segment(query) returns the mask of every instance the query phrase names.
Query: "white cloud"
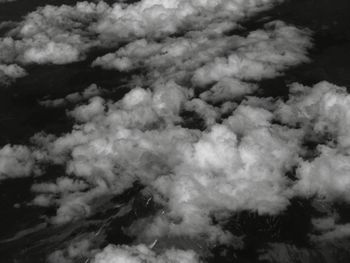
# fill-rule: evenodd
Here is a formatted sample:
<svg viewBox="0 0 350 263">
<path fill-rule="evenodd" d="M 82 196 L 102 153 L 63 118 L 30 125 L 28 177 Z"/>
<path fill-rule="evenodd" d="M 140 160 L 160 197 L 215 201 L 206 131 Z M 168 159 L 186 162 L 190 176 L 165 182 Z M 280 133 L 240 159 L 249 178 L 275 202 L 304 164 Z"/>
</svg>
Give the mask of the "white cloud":
<svg viewBox="0 0 350 263">
<path fill-rule="evenodd" d="M 244 80 L 260 80 L 264 78 L 271 78 L 279 75 L 285 68 L 299 64 L 299 63 L 308 61 L 306 54 L 307 49 L 310 47 L 309 32 L 304 30 L 297 29 L 297 27 L 289 26 L 279 20 L 266 24 L 264 30 L 258 30 L 250 33 L 246 38 L 239 41 L 236 50 L 226 57 L 217 57 L 211 62 L 196 70 L 193 78 L 193 82 L 198 85 L 205 85 L 219 80 L 225 77 L 232 77 Z"/>
<path fill-rule="evenodd" d="M 350 124 L 349 121 L 350 97 L 344 87 L 339 87 L 326 82 L 321 82 L 311 88 L 296 84 L 292 85 L 290 89 L 291 93 L 289 101 L 285 104 L 281 103 L 276 113 L 282 121 L 291 125 L 300 125 L 309 140 L 320 142 L 315 153 L 316 157 L 311 160 L 301 161 L 296 175 L 300 178 L 294 189 L 301 194 L 307 196 L 311 196 L 317 194 L 321 196 L 332 200 L 340 198 L 349 201 L 350 197 L 348 193 L 350 188 L 349 173 L 349 160 L 348 153 Z"/>
<path fill-rule="evenodd" d="M 6 65 L 4 64 L 0 64 L 0 84 L 5 83 L 5 84 L 12 81 L 12 80 L 26 76 L 27 74 L 25 70 L 19 66 L 15 64 Z"/>
<path fill-rule="evenodd" d="M 59 7 L 49 5 L 41 7 L 27 15 L 19 25 L 7 33 L 7 38 L 3 38 L 2 42 L 12 42 L 12 49 L 6 51 L 5 55 L 0 56 L 0 62 L 6 60 L 10 63 L 47 63 L 62 64 L 69 63 L 83 59 L 88 51 L 94 47 L 103 47 L 118 46 L 122 41 L 135 39 L 144 37 L 155 38 L 163 37 L 182 30 L 211 28 L 214 19 L 226 17 L 236 21 L 246 15 L 246 11 L 252 13 L 268 7 L 272 4 L 278 2 L 274 0 L 266 1 L 259 0 L 251 1 L 247 4 L 240 1 L 219 0 L 215 1 L 194 1 L 174 0 L 166 1 L 145 0 L 130 4 L 116 3 L 111 6 L 102 1 L 97 3 L 79 2 L 74 6 L 63 5 Z M 120 60 L 120 65 L 125 64 L 127 60 Z M 0 47 L 4 47 L 4 43 L 0 43 Z M 221 24 L 218 28 L 225 28 Z"/>
<path fill-rule="evenodd" d="M 260 80 L 264 78 L 270 78 L 278 75 L 286 68 L 307 61 L 306 53 L 310 45 L 310 32 L 287 25 L 279 20 L 266 25 L 264 30 L 258 30 L 250 33 L 247 37 L 231 36 L 226 36 L 221 32 L 211 33 L 204 30 L 200 31 L 191 31 L 179 38 L 167 38 L 160 42 L 155 42 L 142 39 L 132 42 L 117 51 L 98 58 L 93 62 L 92 66 L 100 66 L 107 69 L 116 69 L 120 71 L 128 71 L 140 68 L 146 68 L 148 72 L 141 82 L 153 84 L 160 77 L 168 81 L 175 80 L 180 83 L 187 82 L 192 79 L 193 85 L 203 86 L 220 81 L 209 92 L 202 94 L 203 98 L 213 95 L 212 100 L 219 100 L 226 95 L 230 98 L 238 97 L 252 92 L 257 88 L 253 85 L 242 82 L 242 80 Z"/>
<path fill-rule="evenodd" d="M 89 24 L 94 22 L 96 18 L 107 10 L 109 6 L 103 2 L 97 4 L 81 2 L 72 7 L 65 5 L 58 7 L 49 5 L 39 8 L 26 16 L 24 20 L 18 24 L 18 26 L 9 31 L 6 37 L 0 40 L 0 45 L 1 49 L 0 56 L 0 62 L 15 63 L 48 63 L 61 64 L 70 63 L 82 59 L 89 48 L 95 46 L 98 41 L 88 36 L 94 33 L 88 30 Z"/>
<path fill-rule="evenodd" d="M 79 61 L 79 50 L 78 50 L 70 45 L 63 43 L 48 42 L 43 44 L 39 43 L 32 47 L 27 48 L 23 54 L 23 63 L 34 63 L 43 64 L 51 62 L 57 64 L 66 64 L 72 62 Z"/>
<path fill-rule="evenodd" d="M 192 251 L 188 251 L 173 249 L 169 249 L 159 254 L 157 254 L 150 249 L 144 245 L 130 246 L 112 246 L 108 246 L 101 252 L 96 255 L 93 261 L 95 263 L 139 263 L 143 262 L 154 263 L 197 263 L 201 262 L 198 256 Z"/>
<path fill-rule="evenodd" d="M 34 174 L 38 174 L 42 171 L 36 165 L 36 158 L 42 158 L 41 154 L 37 152 L 32 152 L 28 147 L 15 145 L 14 146 L 8 145 L 4 145 L 0 150 L 0 181 L 6 179 L 10 178 L 23 177 L 29 176 Z"/>
<path fill-rule="evenodd" d="M 67 106 L 67 104 L 77 104 L 93 97 L 100 95 L 103 91 L 103 89 L 99 88 L 96 84 L 92 84 L 82 92 L 77 92 L 69 94 L 63 98 L 55 99 L 46 99 L 39 101 L 39 104 L 46 107 L 60 107 Z"/>
<path fill-rule="evenodd" d="M 305 87 L 299 84 L 295 84 L 291 86 L 291 93 L 290 100 L 285 104 L 281 104 L 279 112 L 280 118 L 286 122 L 303 124 L 304 127 L 312 130 L 309 132 L 319 136 L 324 136 L 328 134 L 334 139 L 336 140 L 337 145 L 345 150 L 349 144 L 350 136 L 349 138 L 350 124 L 349 119 L 350 97 L 347 92 L 345 87 L 341 87 L 325 82 L 321 82 L 312 87 Z"/>
<path fill-rule="evenodd" d="M 102 202 L 122 193 L 137 181 L 142 184 L 161 208 L 154 215 L 134 221 L 126 232 L 143 244 L 132 246 L 108 246 L 94 258 L 94 263 L 123 262 L 200 262 L 195 252 L 172 249 L 155 252 L 144 245 L 159 238 L 188 237 L 193 240 L 201 239 L 210 245 L 220 243 L 241 247 L 243 241 L 225 229 L 220 223 L 232 214 L 247 210 L 263 215 L 277 215 L 286 209 L 294 196 L 308 197 L 318 195 L 332 201 L 338 199 L 349 201 L 348 165 L 349 123 L 349 98 L 346 89 L 324 82 L 311 87 L 294 84 L 290 87 L 290 100 L 253 97 L 259 87 L 257 80 L 279 76 L 288 68 L 307 61 L 307 50 L 311 45 L 311 32 L 277 21 L 271 22 L 245 36 L 229 35 L 227 31 L 235 28 L 240 19 L 270 5 L 273 1 L 228 1 L 143 0 L 133 4 L 79 3 L 75 6 L 46 6 L 31 13 L 0 42 L 0 62 L 9 65 L 13 63 L 68 63 L 82 59 L 92 47 L 115 47 L 116 51 L 97 58 L 92 65 L 134 73 L 128 85 L 131 89 L 119 102 L 101 98 L 97 86 L 91 86 L 82 93 L 73 93 L 61 99 L 40 101 L 42 105 L 52 107 L 83 103 L 67 113 L 76 123 L 71 132 L 58 136 L 40 133 L 32 137 L 32 146 L 6 146 L 1 150 L 0 169 L 4 178 L 34 174 L 39 164 L 55 163 L 64 166 L 67 173 L 52 181 L 33 184 L 32 189 L 36 196 L 31 204 L 56 207 L 56 215 L 51 218 L 51 223 L 62 224 L 89 217 L 99 211 Z M 51 255 L 51 262 L 75 260 L 76 255 L 90 249 L 83 241 L 73 252 L 59 251 Z M 305 156 L 311 151 L 303 142 L 308 139 L 318 143 L 316 157 L 307 160 Z M 186 128 L 186 114 L 194 116 L 204 123 L 203 127 Z M 293 182 L 285 173 L 294 171 L 296 166 L 296 178 Z M 125 47 L 118 46 L 125 41 Z"/>
<path fill-rule="evenodd" d="M 349 202 L 350 198 L 349 192 L 350 186 L 350 169 L 349 162 L 350 160 L 348 155 L 331 148 L 325 146 L 319 148 L 320 155 L 310 162 L 306 161 L 301 163 L 297 173 L 300 179 L 296 185 L 295 189 L 303 195 L 310 196 L 317 194 L 328 199 L 335 200 L 340 198 Z"/>
<path fill-rule="evenodd" d="M 1 46 L 7 50 L 0 54 L 0 62 L 9 63 L 16 61 L 23 63 L 67 63 L 81 59 L 91 47 L 114 47 L 124 40 L 129 43 L 115 52 L 96 59 L 93 65 L 123 71 L 142 69 L 130 82 L 131 91 L 118 102 L 109 101 L 97 96 L 95 92 L 72 94 L 60 100 L 43 101 L 41 105 L 54 106 L 70 102 L 75 103 L 88 98 L 89 102 L 73 109 L 69 114 L 77 123 L 71 132 L 58 137 L 44 134 L 35 135 L 31 143 L 47 154 L 47 161 L 65 166 L 70 178 L 61 177 L 55 182 L 35 184 L 32 189 L 38 195 L 32 203 L 44 206 L 56 205 L 57 211 L 51 222 L 60 224 L 91 216 L 98 210 L 98 200 L 107 196 L 118 195 L 138 181 L 146 186 L 164 209 L 164 213 L 149 218 L 149 228 L 142 227 L 145 231 L 137 231 L 139 238 L 151 239 L 167 235 L 203 236 L 211 242 L 228 243 L 234 238 L 218 224 L 212 222 L 211 215 L 221 210 L 232 213 L 242 210 L 251 210 L 263 214 L 276 214 L 288 207 L 290 195 L 288 178 L 283 175 L 297 163 L 302 133 L 296 129 L 291 129 L 272 123 L 274 114 L 258 105 L 238 106 L 238 100 L 255 91 L 259 86 L 245 81 L 277 76 L 286 68 L 305 61 L 307 49 L 310 45 L 310 32 L 277 21 L 269 23 L 263 28 L 250 33 L 247 37 L 224 35 L 227 31 L 237 27 L 236 23 L 245 16 L 267 7 L 276 1 L 251 1 L 247 2 L 223 0 L 212 1 L 156 0 L 144 0 L 133 4 L 127 5 L 115 3 L 112 7 L 102 2 L 96 4 L 83 2 L 73 6 L 46 6 L 31 13 L 1 41 Z M 197 116 L 205 122 L 204 131 L 184 128 L 183 111 Z M 136 222 L 129 231 L 134 232 L 140 222 Z M 182 37 L 175 37 L 170 34 L 181 32 Z M 194 88 L 199 87 L 200 95 L 196 96 Z M 221 120 L 225 114 L 230 116 L 227 120 Z"/>
<path fill-rule="evenodd" d="M 94 256 L 99 250 L 95 248 L 98 242 L 96 238 L 94 233 L 84 233 L 79 235 L 69 242 L 68 243 L 65 248 L 57 250 L 49 254 L 47 258 L 47 263 L 72 263 L 84 259 L 88 259 Z"/>
<path fill-rule="evenodd" d="M 208 90 L 200 94 L 200 98 L 206 101 L 213 102 L 215 103 L 225 101 L 229 101 L 240 98 L 245 95 L 250 94 L 257 90 L 257 85 L 243 82 L 237 79 L 224 77 L 220 80 Z"/>
</svg>

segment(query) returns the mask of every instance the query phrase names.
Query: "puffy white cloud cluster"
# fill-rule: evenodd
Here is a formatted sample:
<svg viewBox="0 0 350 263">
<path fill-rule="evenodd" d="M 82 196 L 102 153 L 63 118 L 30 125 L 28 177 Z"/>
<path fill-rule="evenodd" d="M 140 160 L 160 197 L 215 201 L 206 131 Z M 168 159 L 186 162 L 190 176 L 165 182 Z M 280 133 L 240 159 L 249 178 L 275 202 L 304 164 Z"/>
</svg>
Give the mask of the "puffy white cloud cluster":
<svg viewBox="0 0 350 263">
<path fill-rule="evenodd" d="M 58 7 L 49 5 L 39 8 L 35 11 L 27 15 L 21 23 L 6 34 L 8 35 L 0 40 L 1 53 L 0 54 L 0 61 L 7 63 L 13 62 L 26 63 L 46 63 L 63 64 L 77 61 L 83 57 L 87 49 L 95 45 L 97 40 L 92 39 L 87 28 L 97 17 L 109 8 L 108 4 L 101 2 L 97 4 L 81 2 L 72 7 L 64 5 Z"/>
<path fill-rule="evenodd" d="M 309 32 L 287 25 L 279 20 L 265 25 L 265 28 L 251 32 L 247 37 L 234 36 L 226 36 L 220 31 L 209 33 L 205 31 L 191 31 L 182 37 L 165 39 L 161 42 L 155 42 L 142 39 L 132 42 L 114 53 L 110 53 L 96 59 L 92 65 L 110 69 L 116 69 L 120 71 L 128 71 L 136 69 L 147 69 L 147 74 L 142 79 L 142 83 L 150 83 L 155 82 L 160 78 L 168 80 L 175 80 L 181 83 L 191 81 L 194 86 L 203 86 L 217 83 L 202 95 L 203 99 L 214 101 L 227 100 L 251 93 L 257 89 L 255 85 L 242 82 L 242 80 L 254 81 L 274 77 L 286 68 L 307 61 L 306 53 L 310 45 Z"/>
<path fill-rule="evenodd" d="M 0 64 L 0 84 L 7 84 L 7 83 L 12 81 L 12 80 L 26 76 L 27 74 L 25 70 L 19 66 L 15 64 L 10 64 L 8 65 L 4 64 Z"/>
<path fill-rule="evenodd" d="M 38 151 L 33 151 L 27 147 L 18 145 L 13 146 L 9 145 L 4 145 L 0 150 L 0 181 L 6 179 L 11 178 L 24 177 L 32 175 L 40 174 L 41 171 L 37 165 L 36 161 L 43 158 L 42 154 Z"/>
<path fill-rule="evenodd" d="M 183 128 L 180 113 L 193 103 L 192 92 L 172 82 L 154 87 L 153 91 L 137 88 L 130 91 L 122 100 L 115 102 L 106 101 L 99 97 L 92 98 L 88 104 L 77 107 L 69 114 L 80 123 L 72 132 L 57 138 L 50 135 L 37 135 L 33 140 L 47 156 L 50 161 L 67 165 L 67 173 L 74 175 L 76 179 L 61 177 L 55 182 L 33 185 L 33 190 L 39 194 L 33 203 L 46 206 L 54 204 L 58 206 L 57 214 L 52 220 L 56 223 L 62 223 L 93 214 L 96 209 L 94 202 L 103 196 L 121 193 L 136 181 L 146 185 L 165 208 L 164 212 L 146 220 L 140 220 L 131 227 L 131 233 L 138 233 L 140 240 L 149 241 L 168 235 L 187 235 L 195 237 L 202 233 L 213 242 L 228 242 L 233 237 L 211 221 L 211 215 L 222 217 L 222 211 L 252 210 L 261 213 L 277 214 L 288 206 L 290 198 L 297 195 L 310 196 L 315 194 L 332 199 L 342 199 L 348 201 L 348 157 L 342 143 L 331 142 L 318 148 L 318 156 L 311 160 L 302 160 L 304 137 L 319 138 L 322 133 L 330 133 L 334 139 L 339 138 L 339 132 L 346 129 L 346 123 L 339 117 L 339 125 L 345 127 L 331 130 L 335 125 L 333 116 L 327 119 L 327 114 L 342 116 L 348 112 L 344 102 L 348 99 L 344 89 L 324 82 L 311 88 L 298 85 L 291 86 L 291 98 L 285 103 L 278 101 L 273 105 L 268 100 L 250 99 L 238 106 L 229 117 L 220 124 L 209 123 L 205 131 Z M 297 182 L 292 182 L 285 174 L 296 166 Z M 326 101 L 338 109 L 334 111 L 322 111 Z M 213 111 L 220 117 L 220 108 L 212 107 Z M 289 125 L 273 123 L 276 118 Z M 331 99 L 331 95 L 339 99 L 340 103 Z M 28 174 L 33 166 L 27 166 Z M 309 125 L 298 126 L 302 122 Z M 318 95 L 317 99 L 310 97 Z"/>
<path fill-rule="evenodd" d="M 293 84 L 290 88 L 290 100 L 285 104 L 280 106 L 279 114 L 281 119 L 289 123 L 302 125 L 307 129 L 309 128 L 311 133 L 321 136 L 329 134 L 335 141 L 337 145 L 345 150 L 348 146 L 349 134 L 350 127 L 349 120 L 349 114 L 348 110 L 350 106 L 350 98 L 345 87 L 341 87 L 325 82 L 321 82 L 312 87 L 308 87 L 298 84 Z"/>
<path fill-rule="evenodd" d="M 211 241 L 228 242 L 232 237 L 218 226 L 212 224 L 210 217 L 218 211 L 236 211 L 249 209 L 261 213 L 275 214 L 284 209 L 289 204 L 288 188 L 289 180 L 283 175 L 296 163 L 300 140 L 301 132 L 272 124 L 272 113 L 252 106 L 241 106 L 222 124 L 214 124 L 203 133 L 198 130 L 190 130 L 173 124 L 181 123 L 180 112 L 190 101 L 188 91 L 172 82 L 162 86 L 156 87 L 154 92 L 138 88 L 131 91 L 120 101 L 114 103 L 106 102 L 99 97 L 91 98 L 90 103 L 78 107 L 70 113 L 80 124 L 70 133 L 58 138 L 37 135 L 36 141 L 41 143 L 52 161 L 66 164 L 67 172 L 75 176 L 76 180 L 60 178 L 54 183 L 34 185 L 32 189 L 40 194 L 33 202 L 44 206 L 54 204 L 58 206 L 57 214 L 52 220 L 56 223 L 62 223 L 93 214 L 96 200 L 107 195 L 121 193 L 137 180 L 152 189 L 158 201 L 166 207 L 166 213 L 160 214 L 148 222 L 149 226 L 145 231 L 138 231 L 141 238 L 148 240 L 168 235 L 188 235 L 194 237 L 203 233 Z M 138 229 L 139 221 L 133 228 Z"/>
<path fill-rule="evenodd" d="M 206 1 L 170 0 L 165 2 L 157 0 L 145 0 L 130 4 L 116 3 L 111 6 L 101 0 L 97 3 L 79 2 L 74 6 L 63 5 L 58 7 L 49 5 L 41 7 L 27 15 L 23 21 L 0 40 L 0 63 L 47 63 L 62 64 L 69 63 L 83 59 L 87 51 L 94 47 L 107 47 L 117 45 L 124 41 L 143 37 L 156 38 L 192 28 L 205 28 L 209 25 L 216 24 L 225 17 L 235 21 L 245 16 L 247 12 L 251 13 L 267 7 L 278 1 L 274 0 L 256 0 L 247 2 L 226 0 Z"/>
<path fill-rule="evenodd" d="M 158 255 L 145 245 L 129 246 L 115 246 L 109 245 L 101 252 L 97 254 L 92 262 L 97 263 L 139 263 L 143 262 L 152 263 L 197 263 L 201 262 L 198 256 L 193 251 L 189 250 L 188 251 L 173 249 L 169 249 Z"/>
<path fill-rule="evenodd" d="M 71 263 L 92 257 L 99 251 L 93 246 L 96 246 L 92 240 L 94 239 L 94 233 L 85 233 L 80 236 L 70 241 L 68 245 L 63 249 L 57 250 L 53 252 L 48 256 L 47 261 L 49 263 Z"/>
<path fill-rule="evenodd" d="M 51 220 L 56 223 L 62 223 L 93 214 L 97 200 L 107 195 L 120 193 L 131 186 L 133 182 L 139 181 L 150 189 L 156 201 L 164 206 L 164 212 L 147 219 L 138 220 L 130 227 L 130 233 L 137 233 L 139 240 L 147 243 L 162 236 L 190 236 L 194 238 L 201 234 L 213 242 L 229 242 L 233 237 L 211 221 L 211 215 L 221 219 L 236 211 L 251 210 L 261 213 L 277 214 L 288 206 L 290 198 L 297 195 L 308 196 L 316 194 L 330 198 L 348 200 L 348 186 L 347 157 L 341 145 L 333 142 L 319 147 L 319 156 L 309 161 L 302 159 L 302 143 L 305 136 L 316 138 L 321 134 L 330 132 L 326 123 L 319 127 L 319 120 L 323 120 L 321 99 L 310 99 L 311 94 L 322 94 L 321 90 L 328 90 L 332 95 L 346 100 L 345 89 L 326 83 L 321 83 L 311 88 L 295 85 L 291 89 L 291 99 L 285 103 L 278 101 L 272 106 L 268 100 L 250 99 L 238 106 L 230 116 L 220 124 L 209 125 L 206 131 L 192 130 L 173 124 L 181 124 L 180 112 L 191 102 L 192 93 L 175 83 L 168 83 L 161 86 L 154 87 L 154 91 L 137 88 L 129 92 L 122 100 L 112 103 L 98 97 L 92 98 L 89 103 L 78 107 L 70 113 L 79 123 L 71 133 L 57 138 L 51 136 L 39 135 L 34 140 L 43 147 L 41 151 L 46 151 L 50 160 L 67 165 L 67 171 L 76 179 L 61 177 L 56 182 L 33 185 L 33 190 L 39 194 L 33 202 L 40 205 L 58 205 L 57 215 Z M 285 174 L 297 165 L 297 181 L 293 183 Z M 290 126 L 272 123 L 276 117 Z M 341 129 L 333 129 L 332 137 L 337 138 Z M 305 122 L 308 117 L 308 125 L 298 127 L 297 123 Z M 341 103 L 333 103 L 346 112 Z M 342 117 L 341 110 L 335 113 Z M 325 114 L 336 114 L 326 110 Z M 346 126 L 346 121 L 338 124 Z M 214 107 L 219 116 L 219 109 Z"/>
<path fill-rule="evenodd" d="M 284 209 L 289 204 L 287 189 L 288 181 L 284 174 L 294 162 L 296 149 L 298 148 L 297 141 L 290 141 L 283 136 L 298 137 L 298 132 L 279 130 L 279 127 L 255 127 L 240 138 L 226 125 L 214 125 L 209 132 L 203 134 L 197 142 L 193 143 L 183 152 L 184 158 L 181 164 L 174 168 L 174 172 L 168 176 L 161 176 L 152 185 L 169 201 L 168 208 L 168 214 L 161 214 L 143 231 L 146 238 L 159 235 L 189 235 L 194 237 L 202 233 L 207 235 L 208 239 L 225 243 L 230 241 L 232 237 L 213 224 L 210 219 L 210 215 L 220 211 L 233 211 L 248 210 L 257 211 L 262 214 L 267 213 L 275 214 Z"/>
<path fill-rule="evenodd" d="M 141 37 L 148 36 L 146 37 L 157 38 L 174 33 L 178 31 L 193 29 L 203 29 L 214 22 L 218 24 L 226 18 L 225 24 L 239 20 L 245 16 L 266 8 L 280 1 L 268 0 L 255 0 L 247 2 L 236 0 L 232 1 L 226 0 L 205 1 L 183 0 L 171 0 L 166 2 L 159 0 L 144 0 L 132 5 L 129 5 L 124 8 L 120 4 L 115 4 L 108 15 L 99 21 L 96 26 L 97 31 L 104 35 L 104 37 L 116 36 L 120 38 Z"/>
<path fill-rule="evenodd" d="M 320 147 L 320 156 L 314 160 L 309 162 L 307 161 L 301 163 L 297 173 L 300 177 L 300 180 L 296 186 L 296 190 L 304 195 L 309 196 L 316 194 L 331 200 L 344 199 L 342 200 L 350 201 L 349 191 L 350 187 L 350 181 L 349 176 L 350 172 L 349 159 L 348 153 L 341 152 L 337 149 L 333 149 L 328 147 Z"/>
<path fill-rule="evenodd" d="M 94 33 L 88 29 L 89 25 L 95 21 L 97 17 L 106 11 L 110 7 L 106 4 L 102 2 L 95 4 L 86 2 L 82 2 L 73 7 L 63 5 L 59 7 L 49 5 L 39 8 L 25 17 L 24 21 L 9 27 L 13 28 L 7 32 L 4 37 L 0 38 L 0 83 L 5 82 L 4 78 L 9 78 L 14 79 L 25 75 L 25 71 L 15 64 L 24 65 L 30 63 L 47 64 L 45 63 L 64 64 L 74 62 L 83 59 L 87 50 L 100 42 L 93 37 Z"/>
<path fill-rule="evenodd" d="M 260 80 L 264 78 L 269 78 L 277 76 L 286 68 L 307 61 L 306 51 L 310 44 L 309 33 L 291 26 L 288 26 L 284 23 L 280 21 L 274 21 L 265 25 L 265 29 L 251 32 L 242 42 L 238 44 L 237 49 L 226 57 L 217 57 L 211 62 L 196 70 L 193 81 L 199 85 L 204 85 L 221 79 L 227 77 L 233 77 L 245 80 Z"/>
<path fill-rule="evenodd" d="M 296 190 L 304 195 L 309 196 L 316 194 L 331 199 L 336 199 L 340 198 L 349 201 L 349 191 L 350 187 L 349 174 L 350 170 L 349 163 L 349 154 L 350 124 L 349 120 L 350 98 L 345 87 L 339 87 L 326 82 L 322 82 L 312 87 L 306 87 L 296 84 L 291 87 L 291 93 L 289 101 L 285 104 L 280 104 L 277 114 L 282 121 L 291 125 L 301 125 L 310 140 L 321 141 L 317 149 L 317 157 L 309 161 L 307 160 L 300 162 L 297 174 L 300 179 L 295 187 Z"/>
<path fill-rule="evenodd" d="M 135 221 L 125 232 L 136 237 L 137 242 L 148 244 L 159 239 L 186 236 L 194 240 L 203 239 L 210 244 L 222 243 L 240 246 L 240 241 L 221 224 L 234 213 L 247 210 L 262 214 L 277 215 L 287 208 L 291 199 L 296 196 L 310 197 L 314 195 L 331 200 L 350 201 L 349 190 L 349 96 L 346 89 L 324 82 L 311 87 L 295 84 L 290 87 L 290 98 L 286 101 L 253 97 L 260 79 L 279 76 L 288 68 L 307 61 L 306 53 L 310 45 L 310 32 L 278 21 L 271 22 L 245 36 L 228 34 L 243 17 L 268 6 L 276 1 L 203 0 L 199 1 L 183 0 L 143 0 L 133 4 L 79 3 L 74 6 L 45 6 L 30 14 L 0 42 L 0 63 L 7 65 L 14 63 L 68 63 L 81 59 L 92 47 L 116 47 L 123 42 L 128 42 L 114 52 L 97 58 L 92 65 L 134 73 L 128 87 L 132 89 L 118 102 L 99 97 L 100 89 L 93 85 L 83 92 L 71 94 L 61 99 L 40 101 L 43 106 L 53 107 L 89 101 L 67 112 L 76 122 L 71 132 L 58 136 L 39 133 L 32 138 L 32 148 L 24 146 L 6 146 L 0 150 L 0 169 L 2 178 L 34 175 L 41 164 L 52 163 L 64 166 L 67 173 L 52 181 L 36 183 L 31 188 L 36 195 L 32 204 L 57 207 L 56 215 L 51 218 L 51 223 L 62 224 L 93 215 L 99 210 L 103 202 L 122 193 L 136 182 L 141 183 L 161 209 L 156 214 Z M 108 246 L 94 258 L 94 263 L 124 262 L 200 262 L 195 252 L 172 249 L 156 253 L 141 243 L 133 246 Z M 52 254 L 51 262 L 70 262 L 79 254 L 90 249 L 88 242 L 83 241 L 69 250 Z M 193 116 L 205 124 L 190 127 L 186 123 Z M 307 140 L 318 143 L 316 150 L 309 150 Z M 295 181 L 286 175 L 296 169 Z M 307 151 L 313 151 L 312 158 L 307 159 Z"/>
</svg>

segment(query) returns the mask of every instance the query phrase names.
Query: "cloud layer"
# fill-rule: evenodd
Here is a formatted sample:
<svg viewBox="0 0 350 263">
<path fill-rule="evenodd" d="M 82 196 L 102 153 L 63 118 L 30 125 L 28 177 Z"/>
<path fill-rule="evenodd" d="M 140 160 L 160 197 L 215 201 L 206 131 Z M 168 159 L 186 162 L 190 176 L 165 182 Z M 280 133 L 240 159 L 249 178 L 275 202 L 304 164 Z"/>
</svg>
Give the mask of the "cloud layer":
<svg viewBox="0 0 350 263">
<path fill-rule="evenodd" d="M 162 250 L 157 245 L 157 240 L 169 240 L 184 237 L 213 246 L 219 244 L 239 248 L 244 247 L 243 238 L 228 230 L 224 223 L 237 213 L 247 211 L 263 216 L 275 216 L 288 209 L 292 199 L 297 197 L 308 198 L 316 197 L 331 202 L 338 200 L 349 202 L 349 106 L 349 96 L 345 88 L 322 82 L 310 88 L 296 83 L 291 85 L 288 100 L 258 97 L 259 80 L 281 76 L 286 69 L 308 61 L 307 52 L 311 45 L 311 32 L 279 21 L 271 21 L 246 34 L 234 34 L 241 20 L 278 2 L 265 0 L 246 1 L 232 0 L 201 1 L 169 0 L 143 0 L 132 4 L 115 3 L 111 6 L 103 2 L 95 3 L 81 2 L 73 6 L 44 6 L 29 14 L 0 40 L 0 81 L 3 75 L 10 78 L 24 77 L 25 72 L 19 65 L 52 63 L 65 64 L 84 59 L 92 49 L 108 48 L 116 50 L 94 59 L 90 66 L 130 73 L 130 80 L 126 86 L 131 90 L 116 102 L 99 96 L 102 90 L 93 84 L 83 92 L 73 93 L 61 99 L 47 99 L 39 102 L 44 108 L 79 104 L 66 113 L 75 123 L 72 131 L 61 135 L 39 133 L 31 137 L 31 146 L 7 145 L 0 149 L 0 179 L 45 174 L 44 166 L 53 164 L 62 166 L 66 173 L 54 179 L 36 181 L 31 187 L 35 197 L 30 205 L 53 207 L 57 213 L 48 220 L 55 225 L 66 224 L 91 217 L 100 211 L 103 202 L 119 195 L 139 183 L 144 187 L 143 192 L 158 206 L 154 214 L 134 220 L 123 232 L 135 239 L 134 244 L 114 246 L 110 245 L 101 251 L 90 244 L 89 239 L 70 244 L 63 250 L 52 253 L 48 259 L 52 262 L 72 262 L 81 252 L 97 263 L 122 262 L 201 262 L 197 252 L 170 247 Z M 338 235 L 338 228 L 333 224 L 325 235 Z M 321 223 L 315 221 L 314 228 L 320 227 Z"/>
</svg>

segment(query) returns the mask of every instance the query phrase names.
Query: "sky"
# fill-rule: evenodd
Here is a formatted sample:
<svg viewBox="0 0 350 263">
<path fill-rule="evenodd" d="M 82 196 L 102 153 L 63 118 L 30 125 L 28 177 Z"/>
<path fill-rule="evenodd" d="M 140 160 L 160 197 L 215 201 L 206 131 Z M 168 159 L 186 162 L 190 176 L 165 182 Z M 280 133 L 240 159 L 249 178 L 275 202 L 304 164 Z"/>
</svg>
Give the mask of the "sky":
<svg viewBox="0 0 350 263">
<path fill-rule="evenodd" d="M 350 222 L 348 217 L 350 197 L 350 104 L 347 51 L 350 35 L 344 28 L 347 3 L 339 0 L 339 6 L 323 15 L 330 2 L 325 0 L 318 5 L 311 1 L 301 5 L 298 0 L 163 0 L 68 2 L 53 1 L 28 4 L 24 0 L 0 1 L 0 42 L 0 86 L 3 97 L 1 120 L 3 128 L 0 149 L 0 186 L 2 194 L 4 220 L 1 227 L 5 233 L 0 242 L 7 248 L 3 262 L 44 262 L 55 263 L 88 262 L 98 263 L 141 262 L 153 263 L 246 262 L 292 262 L 296 257 L 302 262 L 329 262 L 349 253 Z M 308 12 L 313 12 L 313 20 L 306 22 Z M 14 13 L 6 15 L 5 11 L 12 8 Z M 298 8 L 306 10 L 297 16 Z"/>
</svg>

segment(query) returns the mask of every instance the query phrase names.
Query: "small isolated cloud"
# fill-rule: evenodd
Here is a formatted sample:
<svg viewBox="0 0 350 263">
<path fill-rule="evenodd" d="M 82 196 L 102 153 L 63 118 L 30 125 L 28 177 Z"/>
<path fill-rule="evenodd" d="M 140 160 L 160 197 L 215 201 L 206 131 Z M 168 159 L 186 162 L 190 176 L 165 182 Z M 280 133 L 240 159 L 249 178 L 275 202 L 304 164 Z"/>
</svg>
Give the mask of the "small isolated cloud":
<svg viewBox="0 0 350 263">
<path fill-rule="evenodd" d="M 18 78 L 20 78 L 26 76 L 27 74 L 25 70 L 19 66 L 15 64 L 6 65 L 4 64 L 0 64 L 0 84 L 6 84 Z"/>
<path fill-rule="evenodd" d="M 30 63 L 45 64 L 49 63 L 60 64 L 65 64 L 77 61 L 79 60 L 79 50 L 75 48 L 70 45 L 63 43 L 48 42 L 43 44 L 39 43 L 37 45 L 28 48 L 24 51 L 22 61 L 24 63 Z"/>
<path fill-rule="evenodd" d="M 46 107 L 54 107 L 52 108 L 66 106 L 70 104 L 77 104 L 85 101 L 95 96 L 100 95 L 104 91 L 95 84 L 92 84 L 82 92 L 77 92 L 69 94 L 63 98 L 57 99 L 46 99 L 39 101 L 39 104 Z"/>
<path fill-rule="evenodd" d="M 41 172 L 38 168 L 36 164 L 36 158 L 41 156 L 39 153 L 32 152 L 28 147 L 16 145 L 14 146 L 8 145 L 4 145 L 0 150 L 0 181 L 6 179 L 11 178 L 24 177 L 29 176 L 33 174 L 38 174 Z"/>
</svg>

